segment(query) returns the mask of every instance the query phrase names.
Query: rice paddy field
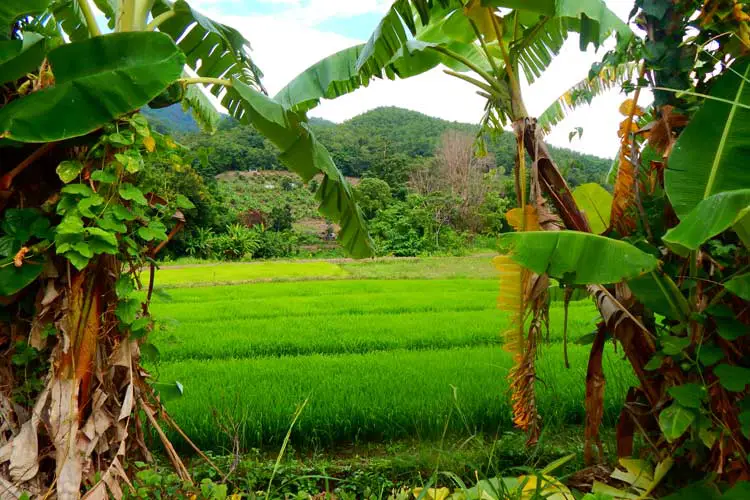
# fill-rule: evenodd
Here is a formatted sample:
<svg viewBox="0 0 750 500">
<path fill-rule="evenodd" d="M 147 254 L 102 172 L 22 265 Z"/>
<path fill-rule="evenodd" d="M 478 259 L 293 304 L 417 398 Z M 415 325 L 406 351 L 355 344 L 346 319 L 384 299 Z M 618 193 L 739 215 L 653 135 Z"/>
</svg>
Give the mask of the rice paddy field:
<svg viewBox="0 0 750 500">
<path fill-rule="evenodd" d="M 444 436 L 498 435 L 512 428 L 506 379 L 513 357 L 503 349 L 501 334 L 509 319 L 496 309 L 497 281 L 487 256 L 453 258 L 399 259 L 362 262 L 279 262 L 193 266 L 160 269 L 155 277 L 159 289 L 151 309 L 159 324 L 151 338 L 160 351 L 160 363 L 153 368 L 161 383 L 181 382 L 185 395 L 167 403 L 169 411 L 190 437 L 202 448 L 219 452 L 231 448 L 235 436 L 243 448 L 277 448 L 288 431 L 296 410 L 306 402 L 292 431 L 293 446 L 317 449 L 354 443 L 385 442 L 406 439 L 437 440 Z M 563 304 L 552 304 L 549 343 L 543 344 L 538 365 L 538 406 L 548 429 L 582 424 L 588 346 L 575 344 L 575 340 L 594 331 L 598 313 L 589 300 L 570 304 L 568 328 L 571 369 L 564 368 L 562 350 Z M 636 381 L 626 362 L 608 346 L 603 363 L 607 380 L 604 424 L 613 425 L 628 387 Z"/>
</svg>

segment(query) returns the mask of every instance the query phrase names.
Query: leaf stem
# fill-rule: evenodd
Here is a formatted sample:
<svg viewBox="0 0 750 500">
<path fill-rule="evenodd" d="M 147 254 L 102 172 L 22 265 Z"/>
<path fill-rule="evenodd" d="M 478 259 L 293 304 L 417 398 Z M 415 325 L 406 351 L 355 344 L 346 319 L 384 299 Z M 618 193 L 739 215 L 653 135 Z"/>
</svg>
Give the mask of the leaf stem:
<svg viewBox="0 0 750 500">
<path fill-rule="evenodd" d="M 490 65 L 494 71 L 495 75 L 499 77 L 501 73 L 492 56 L 483 38 L 482 34 L 478 28 L 475 22 L 469 18 L 468 19 L 473 30 L 488 60 Z M 495 14 L 490 13 L 491 16 Z"/>
<path fill-rule="evenodd" d="M 498 98 L 497 91 L 493 87 L 476 79 L 460 73 L 450 70 L 445 69 L 444 73 L 468 82 L 478 87 L 486 92 L 491 97 Z"/>
<path fill-rule="evenodd" d="M 655 90 L 660 90 L 672 92 L 679 94 L 690 95 L 690 96 L 706 98 L 706 99 L 713 100 L 735 106 L 746 109 L 750 109 L 750 105 L 745 104 L 740 102 L 722 98 L 717 97 L 706 94 L 684 90 L 677 89 L 666 87 L 661 87 L 657 86 L 652 88 Z"/>
<path fill-rule="evenodd" d="M 230 87 L 232 86 L 232 82 L 229 80 L 217 78 L 209 77 L 193 77 L 189 78 L 182 78 L 177 81 L 185 85 L 194 84 L 221 85 L 221 86 Z"/>
<path fill-rule="evenodd" d="M 496 90 L 501 93 L 505 93 L 507 91 L 499 85 L 498 81 L 480 67 L 463 56 L 447 48 L 437 45 L 428 47 L 431 49 L 441 53 L 465 65 L 484 79 Z"/>
<path fill-rule="evenodd" d="M 100 36 L 101 34 L 100 28 L 99 28 L 88 0 L 80 0 L 79 3 L 80 8 L 85 18 L 89 33 L 93 37 Z"/>
<path fill-rule="evenodd" d="M 162 13 L 155 17 L 146 27 L 146 31 L 154 31 L 158 27 L 164 22 L 170 19 L 176 15 L 176 13 L 173 9 Z"/>
</svg>

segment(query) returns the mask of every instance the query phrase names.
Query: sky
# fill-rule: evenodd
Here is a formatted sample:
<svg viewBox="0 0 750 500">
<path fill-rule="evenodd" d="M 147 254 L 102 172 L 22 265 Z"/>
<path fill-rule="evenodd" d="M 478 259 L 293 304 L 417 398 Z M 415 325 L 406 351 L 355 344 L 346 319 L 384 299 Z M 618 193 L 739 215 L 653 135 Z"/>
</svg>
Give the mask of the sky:
<svg viewBox="0 0 750 500">
<path fill-rule="evenodd" d="M 192 0 L 191 5 L 213 18 L 238 29 L 252 45 L 252 58 L 264 73 L 264 84 L 271 96 L 299 73 L 319 60 L 337 51 L 366 41 L 390 5 L 391 0 Z M 426 73 L 406 80 L 375 80 L 367 87 L 337 99 L 324 101 L 308 115 L 341 122 L 371 109 L 382 106 L 398 106 L 448 120 L 475 123 L 481 120 L 484 102 L 471 85 L 443 73 L 441 69 L 434 69 Z M 556 126 L 546 140 L 552 144 L 608 158 L 616 156 L 618 146 L 617 129 L 622 117 L 618 111 L 619 104 L 626 98 L 617 88 L 593 100 L 592 105 L 581 107 Z M 596 53 L 590 44 L 588 52 L 579 51 L 577 35 L 572 34 L 559 55 L 541 78 L 523 89 L 528 112 L 535 117 L 568 88 L 586 76 L 592 63 L 597 61 L 606 50 L 606 45 Z M 605 0 L 610 9 L 625 21 L 633 4 L 633 0 Z M 583 127 L 583 136 L 569 141 L 569 133 L 577 127 Z M 640 103 L 647 104 L 651 96 L 645 96 Z"/>
</svg>

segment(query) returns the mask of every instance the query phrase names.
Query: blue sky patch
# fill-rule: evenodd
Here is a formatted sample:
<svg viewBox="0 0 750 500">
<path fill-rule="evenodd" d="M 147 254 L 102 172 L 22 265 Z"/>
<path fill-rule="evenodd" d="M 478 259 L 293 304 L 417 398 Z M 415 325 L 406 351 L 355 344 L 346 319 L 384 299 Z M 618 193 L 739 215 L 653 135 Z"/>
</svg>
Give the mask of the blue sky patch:
<svg viewBox="0 0 750 500">
<path fill-rule="evenodd" d="M 315 26 L 320 31 L 332 32 L 346 37 L 358 39 L 363 41 L 367 40 L 381 19 L 384 14 L 376 12 L 372 12 L 346 18 L 336 17 L 328 19 Z"/>
</svg>

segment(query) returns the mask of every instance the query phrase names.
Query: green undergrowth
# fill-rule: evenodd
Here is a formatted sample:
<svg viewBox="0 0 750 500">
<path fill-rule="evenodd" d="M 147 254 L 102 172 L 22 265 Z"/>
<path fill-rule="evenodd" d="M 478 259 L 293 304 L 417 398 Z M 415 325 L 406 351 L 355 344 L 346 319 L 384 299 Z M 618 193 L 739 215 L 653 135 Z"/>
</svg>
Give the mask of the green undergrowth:
<svg viewBox="0 0 750 500">
<path fill-rule="evenodd" d="M 231 471 L 227 479 L 228 491 L 260 492 L 269 490 L 274 498 L 303 498 L 321 492 L 331 493 L 337 498 L 385 498 L 394 490 L 424 486 L 434 480 L 437 486 L 456 488 L 455 477 L 470 485 L 481 479 L 499 476 L 514 476 L 523 473 L 518 467 L 540 468 L 570 453 L 575 453 L 575 457 L 556 472 L 556 476 L 562 477 L 582 468 L 583 435 L 579 427 L 562 427 L 553 432 L 543 432 L 538 445 L 530 448 L 525 446 L 525 435 L 516 431 L 505 432 L 496 436 L 477 435 L 467 439 L 456 440 L 448 438 L 434 441 L 404 440 L 386 443 L 374 443 L 315 451 L 299 451 L 291 444 L 276 467 L 277 451 L 246 450 L 240 458 L 230 455 L 219 455 L 209 452 L 211 458 L 221 471 Z M 222 475 L 199 458 L 194 458 L 189 465 L 198 481 L 222 481 Z M 614 450 L 614 432 L 605 430 L 601 436 L 606 450 Z"/>
</svg>

